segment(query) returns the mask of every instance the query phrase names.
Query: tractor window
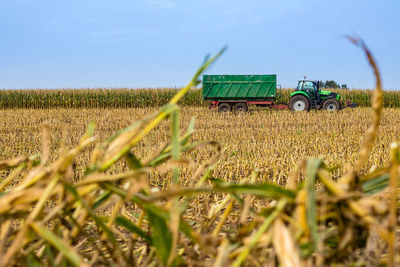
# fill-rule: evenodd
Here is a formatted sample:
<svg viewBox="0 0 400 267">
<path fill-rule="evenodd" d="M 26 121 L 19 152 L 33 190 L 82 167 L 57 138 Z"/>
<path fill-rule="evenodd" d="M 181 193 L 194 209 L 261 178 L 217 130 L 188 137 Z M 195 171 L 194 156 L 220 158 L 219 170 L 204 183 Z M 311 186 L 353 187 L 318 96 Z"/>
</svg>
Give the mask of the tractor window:
<svg viewBox="0 0 400 267">
<path fill-rule="evenodd" d="M 304 83 L 303 81 L 299 81 L 298 85 L 297 90 L 301 91 Z"/>
<path fill-rule="evenodd" d="M 306 90 L 312 90 L 316 89 L 314 87 L 314 83 L 309 81 L 305 81 L 307 82 L 304 82 L 304 86 L 303 89 Z"/>
</svg>

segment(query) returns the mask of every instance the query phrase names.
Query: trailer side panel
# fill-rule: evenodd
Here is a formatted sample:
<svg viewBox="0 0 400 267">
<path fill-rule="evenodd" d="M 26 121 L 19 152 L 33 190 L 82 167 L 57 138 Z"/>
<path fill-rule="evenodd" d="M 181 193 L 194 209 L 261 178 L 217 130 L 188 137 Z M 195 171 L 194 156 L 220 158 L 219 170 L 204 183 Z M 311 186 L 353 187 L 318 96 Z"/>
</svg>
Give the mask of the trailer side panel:
<svg viewBox="0 0 400 267">
<path fill-rule="evenodd" d="M 202 95 L 204 100 L 272 100 L 276 98 L 276 75 L 203 75 L 203 88 Z"/>
</svg>

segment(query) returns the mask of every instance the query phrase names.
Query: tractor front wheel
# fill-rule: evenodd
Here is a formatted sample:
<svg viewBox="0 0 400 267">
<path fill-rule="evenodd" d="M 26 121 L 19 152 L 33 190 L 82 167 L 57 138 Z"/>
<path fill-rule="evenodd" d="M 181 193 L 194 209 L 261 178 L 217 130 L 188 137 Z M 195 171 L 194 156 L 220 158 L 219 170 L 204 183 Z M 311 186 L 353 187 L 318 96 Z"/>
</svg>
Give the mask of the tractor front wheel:
<svg viewBox="0 0 400 267">
<path fill-rule="evenodd" d="M 338 101 L 335 99 L 330 99 L 326 100 L 323 104 L 323 109 L 325 110 L 332 111 L 336 111 L 340 109 L 340 105 Z"/>
<path fill-rule="evenodd" d="M 289 104 L 289 107 L 291 111 L 308 111 L 309 109 L 309 102 L 307 98 L 305 96 L 301 95 L 296 95 L 292 97 Z"/>
</svg>

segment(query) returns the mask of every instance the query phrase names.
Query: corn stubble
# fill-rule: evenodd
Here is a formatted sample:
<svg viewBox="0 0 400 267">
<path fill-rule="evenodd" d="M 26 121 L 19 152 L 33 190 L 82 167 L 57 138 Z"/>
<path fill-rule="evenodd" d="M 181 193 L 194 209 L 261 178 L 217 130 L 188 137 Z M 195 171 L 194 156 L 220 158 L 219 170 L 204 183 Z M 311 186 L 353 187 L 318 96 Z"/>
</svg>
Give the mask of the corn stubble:
<svg viewBox="0 0 400 267">
<path fill-rule="evenodd" d="M 398 143 L 390 145 L 389 164 L 366 172 L 365 165 L 370 166 L 373 148 L 382 114 L 382 93 L 379 73 L 369 52 L 360 40 L 350 39 L 363 48 L 374 70 L 377 82 L 373 97 L 372 111 L 365 109 L 359 112 L 372 113 L 373 121 L 367 130 L 359 155 L 340 172 L 316 158 L 300 161 L 284 179 L 271 182 L 271 177 L 260 177 L 258 169 L 243 179 L 242 172 L 228 179 L 224 172 L 229 172 L 229 168 L 218 169 L 218 161 L 235 163 L 227 157 L 222 161 L 223 146 L 216 142 L 188 142 L 195 131 L 193 119 L 184 130 L 180 130 L 180 115 L 177 103 L 190 88 L 196 85 L 198 76 L 216 57 L 206 62 L 188 85 L 180 91 L 163 108 L 123 129 L 102 142 L 97 141 L 94 124 L 89 125 L 86 132 L 75 147 L 64 151 L 57 159 L 52 158 L 49 127 L 45 124 L 42 130 L 43 141 L 40 154 L 27 157 L 20 157 L 0 162 L 0 169 L 6 171 L 0 186 L 0 266 L 18 264 L 59 266 L 60 264 L 81 266 L 98 265 L 167 265 L 260 266 L 265 265 L 308 266 L 338 263 L 345 264 L 375 265 L 385 262 L 393 267 L 398 260 L 396 237 L 398 202 L 398 173 L 400 157 Z M 159 132 L 163 132 L 167 128 L 171 129 L 163 145 L 151 153 L 136 153 Z M 333 121 L 336 116 L 326 113 L 297 114 L 279 113 L 283 116 L 294 116 L 296 120 L 287 123 L 297 124 L 299 119 L 330 117 Z M 209 155 L 201 161 L 196 156 L 204 149 Z M 292 147 L 296 144 L 292 138 L 286 146 Z M 158 188 L 149 183 L 158 179 Z M 238 115 L 240 121 L 244 116 Z"/>
</svg>

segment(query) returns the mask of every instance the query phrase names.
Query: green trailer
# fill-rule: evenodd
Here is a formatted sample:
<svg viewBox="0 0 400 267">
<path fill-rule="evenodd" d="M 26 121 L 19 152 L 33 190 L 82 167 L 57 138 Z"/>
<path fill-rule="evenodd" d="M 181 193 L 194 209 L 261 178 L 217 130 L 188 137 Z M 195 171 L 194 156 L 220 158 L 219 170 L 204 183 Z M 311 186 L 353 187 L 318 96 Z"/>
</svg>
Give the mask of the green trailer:
<svg viewBox="0 0 400 267">
<path fill-rule="evenodd" d="M 271 100 L 276 98 L 276 75 L 203 75 L 203 98 L 206 100 L 236 100 L 240 99 L 253 100 Z"/>
<path fill-rule="evenodd" d="M 279 105 L 273 105 L 276 98 L 277 86 L 276 74 L 272 75 L 203 75 L 203 87 L 202 94 L 203 100 L 212 100 L 212 107 L 218 107 L 219 111 L 247 111 L 249 105 L 265 106 L 279 108 Z M 287 106 L 282 106 L 282 108 L 287 108 Z"/>
</svg>

